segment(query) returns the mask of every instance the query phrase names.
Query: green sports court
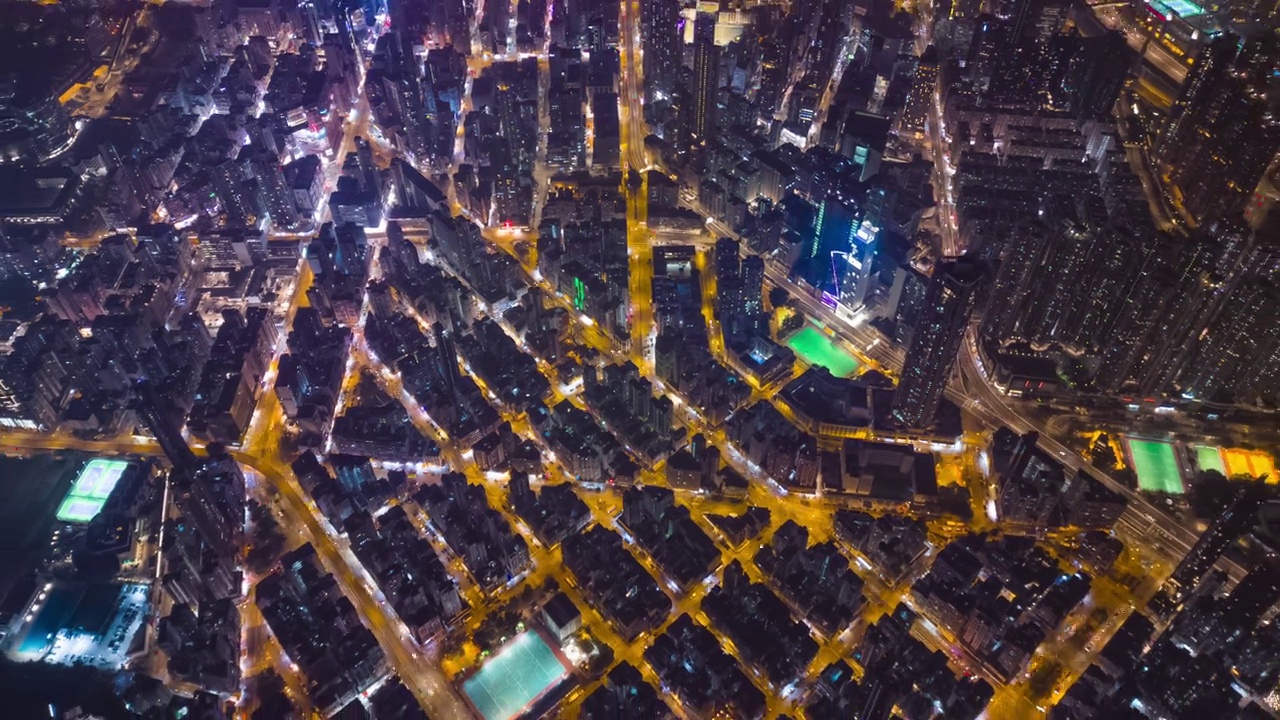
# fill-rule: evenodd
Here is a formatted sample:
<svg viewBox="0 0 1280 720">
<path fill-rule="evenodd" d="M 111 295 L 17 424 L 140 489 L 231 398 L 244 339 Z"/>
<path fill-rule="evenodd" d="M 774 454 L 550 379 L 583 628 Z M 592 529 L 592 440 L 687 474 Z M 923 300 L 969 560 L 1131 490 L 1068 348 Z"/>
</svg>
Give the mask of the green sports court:
<svg viewBox="0 0 1280 720">
<path fill-rule="evenodd" d="M 836 377 L 849 377 L 855 374 L 861 365 L 856 358 L 838 346 L 835 341 L 813 325 L 807 325 L 787 339 L 786 345 L 806 362 L 824 367 Z"/>
<path fill-rule="evenodd" d="M 518 635 L 487 660 L 478 672 L 463 682 L 464 693 L 485 720 L 508 720 L 521 714 L 529 706 L 568 675 L 569 669 L 560 659 L 555 652 L 537 632 L 530 630 Z"/>
<path fill-rule="evenodd" d="M 1200 471 L 1215 471 L 1226 476 L 1227 472 L 1226 465 L 1218 448 L 1209 446 L 1199 445 L 1195 447 L 1195 453 L 1196 465 Z"/>
<path fill-rule="evenodd" d="M 87 463 L 75 480 L 69 493 L 59 506 L 55 516 L 60 522 L 75 523 L 87 523 L 99 514 L 120 479 L 130 464 L 126 461 L 102 458 L 94 458 Z"/>
<path fill-rule="evenodd" d="M 1138 484 L 1142 491 L 1182 494 L 1184 490 L 1182 476 L 1172 443 L 1165 441 L 1147 440 L 1126 436 L 1125 441 L 1132 467 L 1137 476 Z"/>
</svg>

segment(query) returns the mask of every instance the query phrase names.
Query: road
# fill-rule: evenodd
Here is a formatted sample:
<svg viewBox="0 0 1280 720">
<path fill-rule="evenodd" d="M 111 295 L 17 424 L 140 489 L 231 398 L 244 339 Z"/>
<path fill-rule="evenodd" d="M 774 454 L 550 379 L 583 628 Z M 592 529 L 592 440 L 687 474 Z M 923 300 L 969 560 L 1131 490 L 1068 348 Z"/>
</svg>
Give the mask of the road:
<svg viewBox="0 0 1280 720">
<path fill-rule="evenodd" d="M 647 206 L 644 183 L 638 189 L 627 186 L 629 214 L 628 244 L 632 282 L 632 341 L 630 351 L 624 354 L 594 327 L 581 327 L 576 314 L 570 313 L 580 334 L 607 357 L 635 362 L 645 375 L 651 375 L 651 361 L 646 357 L 644 340 L 651 328 L 651 315 L 642 314 L 652 305 L 650 296 L 652 237 L 644 223 Z M 624 1 L 621 8 L 621 25 L 624 41 L 621 48 L 623 78 L 621 112 L 624 162 L 631 168 L 648 168 L 642 150 L 644 131 L 639 99 L 642 95 L 637 58 L 637 9 L 635 3 Z M 758 482 L 751 485 L 751 503 L 771 510 L 775 519 L 774 527 L 786 518 L 794 518 L 818 537 L 830 537 L 830 510 L 815 499 L 778 492 L 776 483 Z M 860 344 L 862 353 L 872 353 L 880 359 L 875 363 L 890 372 L 901 364 L 900 352 L 880 340 L 870 328 L 855 325 L 841 320 L 832 324 Z M 761 473 L 729 445 L 722 429 L 705 426 L 696 412 L 681 413 L 692 429 L 705 433 L 731 463 L 748 477 L 761 478 Z M 859 635 L 850 627 L 819 654 L 820 660 L 841 656 Z M 714 338 L 719 338 L 712 309 L 715 293 L 712 273 L 702 273 L 707 280 L 704 290 L 704 309 Z M 714 503 L 682 499 L 693 511 L 695 518 L 711 538 L 720 538 L 719 534 L 705 519 L 703 508 Z M 650 672 L 638 653 L 635 642 L 615 649 L 649 676 Z M 633 554 L 657 578 L 665 577 L 644 551 L 629 544 Z M 793 285 L 780 268 L 772 266 L 767 278 L 772 283 Z M 798 304 L 812 311 L 819 302 L 807 295 L 799 295 Z M 488 483 L 494 506 L 502 509 L 502 491 Z M 677 598 L 677 617 L 681 610 L 697 607 L 689 597 Z M 539 363 L 554 388 L 561 386 L 560 379 L 550 373 L 550 365 Z M 721 546 L 723 564 L 736 558 L 737 551 Z M 524 424 L 508 412 L 503 414 L 522 435 Z M 611 518 L 596 511 L 596 522 L 612 527 Z M 649 472 L 649 482 L 665 484 L 663 476 Z M 712 228 L 732 237 L 728 228 L 713 222 Z M 864 573 L 876 582 L 875 571 L 866 564 Z M 713 347 L 723 359 L 723 344 L 713 341 Z M 721 644 L 732 653 L 732 643 L 721 637 Z M 699 253 L 699 264 L 705 268 L 707 255 Z M 769 687 L 753 672 L 754 679 L 767 691 Z M 564 577 L 561 586 L 572 586 L 573 578 Z M 460 465 L 471 476 L 476 474 L 465 462 Z M 606 627 L 599 637 L 610 638 L 613 634 Z M 515 339 L 520 340 L 504 322 L 498 321 Z M 822 668 L 816 659 L 810 675 Z M 767 533 L 754 548 L 762 546 L 769 538 Z M 892 603 L 881 604 L 881 611 L 892 608 Z M 513 527 L 521 528 L 523 524 L 512 518 Z M 472 482 L 484 483 L 483 477 L 473 477 Z M 570 401 L 581 407 L 579 398 L 571 397 Z M 549 287 L 544 287 L 551 297 L 557 297 Z M 757 393 L 764 397 L 766 389 L 757 388 Z M 536 547 L 536 540 L 530 537 L 530 547 Z M 901 594 L 893 596 L 894 604 Z"/>
<path fill-rule="evenodd" d="M 269 382 L 234 458 L 276 491 L 285 531 L 311 544 L 379 642 L 399 676 L 433 717 L 468 718 L 471 713 L 434 657 L 418 646 L 338 532 L 329 524 L 293 474 L 279 440 L 288 433 L 279 400 Z M 618 658 L 635 664 L 655 687 L 659 684 L 641 653 L 666 625 L 631 643 L 624 642 L 583 596 L 574 577 L 565 568 L 558 547 L 544 547 L 510 508 L 505 486 L 485 476 L 399 385 L 399 378 L 368 353 L 358 327 L 355 361 L 404 404 L 421 433 L 438 441 L 450 466 L 484 488 L 489 502 L 528 543 L 533 564 L 527 576 L 512 587 L 485 595 L 416 509 L 410 515 L 441 554 L 476 612 L 466 620 L 468 629 L 476 629 L 489 611 L 504 604 L 520 590 L 553 577 L 582 609 L 590 632 L 613 647 Z M 622 533 L 630 552 L 664 587 L 676 608 L 668 623 L 685 611 L 709 626 L 697 607 L 731 560 L 741 560 L 754 581 L 765 582 L 749 560 L 784 520 L 793 519 L 809 529 L 811 541 L 831 540 L 832 504 L 818 497 L 786 493 L 729 443 L 723 428 L 708 425 L 684 399 L 655 382 L 658 388 L 680 402 L 679 418 L 690 430 L 704 433 L 735 469 L 752 479 L 747 502 L 771 510 L 770 529 L 746 547 L 731 547 L 705 516 L 725 509 L 719 501 L 684 493 L 679 500 L 721 551 L 721 566 L 704 581 L 684 590 L 674 589 L 649 554 Z M 647 186 L 644 178 L 636 185 L 626 184 L 631 313 L 629 343 L 619 343 L 570 312 L 577 334 L 612 361 L 634 361 L 644 375 L 653 380 L 652 249 L 656 238 L 648 227 Z M 1041 431 L 1040 445 L 1072 468 L 1086 467 L 1085 460 L 1052 437 L 1046 426 L 993 388 L 983 374 L 971 337 L 961 354 L 957 376 L 948 389 L 948 397 L 986 425 Z M 892 378 L 901 367 L 906 353 L 860 319 L 841 316 L 788 277 L 787 269 L 770 258 L 766 263 L 766 286 L 787 289 L 797 310 L 822 322 L 847 349 Z M 637 0 L 620 1 L 622 80 L 620 88 L 621 153 L 624 170 L 650 170 L 645 151 Z M 1174 562 L 1194 544 L 1195 533 L 1172 523 L 1138 494 L 1103 475 L 1099 479 L 1130 500 L 1121 528 L 1147 528 L 1125 539 L 1143 551 Z M 909 602 L 909 582 L 887 583 L 876 569 L 851 552 L 853 569 L 866 580 L 872 602 L 864 616 L 823 643 L 807 674 L 811 680 L 826 662 L 846 655 L 868 623 L 901 600 Z M 37 452 L 74 449 L 103 454 L 156 454 L 160 450 L 151 439 L 133 436 L 87 441 L 66 434 L 0 432 L 0 448 Z M 935 165 L 945 254 L 959 253 L 950 201 L 950 176 L 940 104 L 935 96 L 930 138 Z M 704 272 L 703 303 L 717 358 L 731 367 L 736 361 L 725 353 L 714 313 L 716 293 L 714 273 Z M 592 511 L 592 522 L 616 531 L 620 504 L 615 494 L 584 495 Z M 368 108 L 362 99 L 334 156 L 335 165 L 368 128 Z M 289 667 L 274 644 L 255 643 L 248 667 Z M 519 435 L 543 445 L 524 417 L 493 401 Z M 792 712 L 791 699 L 778 699 L 755 669 L 741 664 L 771 699 L 771 713 Z M 298 307 L 305 306 L 309 272 L 303 267 L 283 330 L 287 330 Z M 767 399 L 789 418 L 789 409 L 776 396 L 776 387 L 754 387 L 753 401 Z M 546 47 L 539 59 L 540 118 L 545 129 Z M 510 251 L 516 236 L 487 229 L 484 237 Z M 645 470 L 644 482 L 665 485 L 661 463 Z M 737 238 L 730 228 L 708 216 L 707 228 L 718 235 Z M 580 396 L 555 390 L 552 397 L 586 409 Z M 539 185 L 545 185 L 545 141 L 539 139 Z M 544 361 L 539 366 L 556 389 L 565 387 Z M 246 611 L 246 630 L 259 627 L 251 601 Z M 548 471 L 559 480 L 569 478 L 553 459 Z M 912 580 L 928 570 L 928 557 L 909 573 Z M 732 643 L 711 627 L 728 652 L 737 655 Z M 471 61 L 477 69 L 493 59 L 481 56 Z M 569 705 L 585 697 L 588 687 L 570 697 Z M 938 639 L 939 647 L 953 646 L 943 632 Z M 706 249 L 699 253 L 700 268 L 707 269 Z M 370 233 L 374 249 L 385 235 Z M 300 680 L 286 676 L 287 685 L 296 690 Z M 974 658 L 960 657 L 967 664 L 982 670 Z M 517 256 L 528 270 L 534 261 Z M 499 320 L 504 330 L 514 337 L 514 330 Z M 546 282 L 537 282 L 555 298 Z"/>
<path fill-rule="evenodd" d="M 1053 437 L 1047 422 L 1037 422 L 1016 408 L 1009 399 L 993 387 L 983 373 L 976 346 L 975 333 L 971 330 L 963 343 L 958 365 L 959 375 L 948 388 L 947 396 L 990 426 L 1004 425 L 1019 432 L 1039 432 L 1039 446 L 1072 469 L 1085 469 L 1090 475 L 1127 500 L 1128 505 L 1117 526 L 1117 532 L 1128 536 L 1123 538 L 1127 543 L 1139 547 L 1148 555 L 1175 565 L 1194 545 L 1199 534 L 1178 523 L 1153 504 L 1142 494 L 1117 481 L 1108 474 L 1092 469 L 1085 458 Z M 1224 557 L 1219 564 L 1235 579 L 1243 578 L 1244 568 Z M 1125 531 L 1131 527 L 1147 528 L 1143 534 L 1135 535 Z"/>
<path fill-rule="evenodd" d="M 650 374 L 653 368 L 653 344 L 656 332 L 653 315 L 652 284 L 653 233 L 648 228 L 648 192 L 647 163 L 644 150 L 645 124 L 643 113 L 643 90 L 638 0 L 620 0 L 620 31 L 623 39 L 619 46 L 622 79 L 619 96 L 621 148 L 624 181 L 623 186 L 627 201 L 627 232 L 629 261 L 630 343 L 634 360 L 643 373 Z M 626 179 L 630 170 L 639 173 L 642 181 L 635 188 Z"/>
<path fill-rule="evenodd" d="M 1117 125 L 1118 134 L 1124 143 L 1126 159 L 1141 183 L 1147 200 L 1149 211 L 1154 222 L 1162 231 L 1171 232 L 1180 227 L 1180 219 L 1170 207 L 1170 203 L 1162 186 L 1153 169 L 1145 143 L 1141 144 L 1126 141 L 1126 120 L 1135 117 L 1128 103 L 1123 101 L 1118 104 L 1120 121 Z"/>
<path fill-rule="evenodd" d="M 789 269 L 782 263 L 772 258 L 765 258 L 766 293 L 770 287 L 778 287 L 788 291 L 792 303 L 810 317 L 818 319 L 851 351 L 864 363 L 892 377 L 896 377 L 905 359 L 905 351 L 891 342 L 880 332 L 864 322 L 866 316 L 857 316 L 851 320 L 839 314 L 812 294 L 810 289 L 801 285 L 790 277 Z M 717 235 L 740 240 L 740 250 L 745 254 L 750 252 L 740 236 L 721 221 L 708 215 L 696 199 L 686 199 L 684 204 L 705 216 L 707 228 Z"/>
<path fill-rule="evenodd" d="M 1122 32 L 1132 50 L 1142 53 L 1144 61 L 1159 71 L 1176 84 L 1181 85 L 1188 75 L 1190 66 L 1185 60 L 1180 58 L 1172 45 L 1166 47 L 1162 39 L 1152 37 L 1150 33 L 1135 22 L 1130 8 L 1122 8 L 1112 3 L 1105 6 L 1093 8 L 1094 14 L 1105 27 Z"/>
<path fill-rule="evenodd" d="M 271 384 L 266 382 L 267 388 L 260 399 L 249 429 L 240 445 L 232 450 L 232 456 L 250 472 L 262 477 L 277 493 L 283 510 L 282 528 L 287 534 L 296 533 L 314 546 L 326 569 L 334 575 L 345 595 L 351 600 L 362 620 L 373 632 L 403 682 L 412 690 L 424 709 L 434 716 L 462 718 L 469 712 L 439 669 L 418 649 L 350 550 L 300 486 L 282 452 L 280 439 L 287 434 L 282 408 Z M 0 451 L 24 453 L 74 450 L 102 455 L 126 455 L 155 456 L 162 452 L 155 440 L 132 435 L 100 440 L 84 440 L 68 434 L 8 431 L 0 434 Z M 307 282 L 304 276 L 299 282 L 288 316 L 291 320 L 297 307 L 305 303 Z M 247 613 L 246 629 L 253 627 L 252 611 Z M 274 371 L 278 357 L 270 364 Z"/>
<path fill-rule="evenodd" d="M 837 51 L 834 69 L 824 90 L 818 105 L 809 131 L 806 137 L 806 149 L 817 144 L 821 137 L 821 131 L 827 120 L 834 99 L 849 61 L 857 53 L 858 39 L 861 35 L 862 25 L 859 17 L 854 15 L 850 26 L 846 30 L 841 49 Z"/>
<path fill-rule="evenodd" d="M 285 417 L 272 383 L 268 381 L 245 436 L 231 454 L 238 462 L 260 475 L 278 494 L 284 514 L 282 528 L 287 532 L 299 533 L 313 545 L 327 570 L 332 573 L 366 625 L 374 634 L 398 675 L 431 715 L 443 717 L 466 717 L 467 708 L 438 667 L 424 655 L 347 545 L 309 497 L 292 472 L 289 458 L 284 457 L 280 440 L 288 434 Z M 305 305 L 309 274 L 305 265 L 288 315 L 287 330 L 298 307 Z M 267 375 L 273 377 L 279 354 L 279 347 Z M 372 244 L 370 261 L 373 265 L 378 245 Z"/>
<path fill-rule="evenodd" d="M 955 257 L 963 254 L 965 249 L 958 231 L 953 182 L 955 171 L 950 162 L 949 137 L 946 131 L 940 82 L 935 84 L 928 118 L 925 150 L 935 163 L 931 181 L 934 190 L 935 218 L 941 238 L 940 257 Z M 918 55 L 923 54 L 931 41 L 935 10 L 933 0 L 924 0 L 917 4 L 918 18 L 915 47 Z"/>
</svg>

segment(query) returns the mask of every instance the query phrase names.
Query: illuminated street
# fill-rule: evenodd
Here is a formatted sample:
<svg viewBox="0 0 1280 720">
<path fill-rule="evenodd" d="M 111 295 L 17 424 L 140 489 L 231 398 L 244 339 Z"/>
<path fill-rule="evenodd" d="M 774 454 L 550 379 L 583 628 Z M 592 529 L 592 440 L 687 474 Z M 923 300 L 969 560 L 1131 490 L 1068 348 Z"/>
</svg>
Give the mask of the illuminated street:
<svg viewBox="0 0 1280 720">
<path fill-rule="evenodd" d="M 678 0 L 226 3 L 17 3 L 0 26 L 0 471 L 11 522 L 0 598 L 11 611 L 0 645 L 16 677 L 12 716 L 182 718 L 564 718 L 1045 720 L 1207 718 L 1229 706 L 1250 720 L 1280 713 L 1276 668 L 1280 565 L 1275 559 L 1280 390 L 1280 127 L 1276 9 L 1166 0 L 1067 6 L 1034 0 L 994 8 L 937 2 L 689 5 Z"/>
</svg>

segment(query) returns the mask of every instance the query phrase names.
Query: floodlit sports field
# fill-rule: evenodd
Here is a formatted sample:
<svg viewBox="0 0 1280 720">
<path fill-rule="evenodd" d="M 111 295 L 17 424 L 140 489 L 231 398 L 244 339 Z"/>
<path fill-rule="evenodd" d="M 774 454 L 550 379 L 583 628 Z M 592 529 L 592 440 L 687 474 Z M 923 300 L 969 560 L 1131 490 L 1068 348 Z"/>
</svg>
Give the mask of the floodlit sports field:
<svg viewBox="0 0 1280 720">
<path fill-rule="evenodd" d="M 1125 441 L 1131 461 L 1131 465 L 1137 476 L 1139 486 L 1143 491 L 1181 494 L 1185 491 L 1173 444 L 1165 441 L 1143 440 L 1126 436 Z"/>
<path fill-rule="evenodd" d="M 99 513 L 122 475 L 128 466 L 128 462 L 114 459 L 96 458 L 88 462 L 77 477 L 70 491 L 57 510 L 56 517 L 59 521 L 74 523 L 87 523 Z"/>
<path fill-rule="evenodd" d="M 811 325 L 807 325 L 787 339 L 786 345 L 808 363 L 820 365 L 826 368 L 836 377 L 848 377 L 853 375 L 861 365 L 857 359 L 839 347 L 835 342 L 819 329 Z"/>
<path fill-rule="evenodd" d="M 1218 448 L 1209 446 L 1195 446 L 1197 467 L 1202 471 L 1216 471 L 1227 476 L 1226 466 L 1222 458 L 1221 452 Z"/>
<path fill-rule="evenodd" d="M 1276 472 L 1274 458 L 1265 452 L 1248 450 L 1236 448 L 1223 448 L 1221 453 L 1225 463 L 1228 476 L 1245 475 L 1256 477 L 1267 474 L 1266 482 L 1271 485 L 1280 482 Z"/>
<path fill-rule="evenodd" d="M 1168 16 L 1170 11 L 1182 18 L 1196 17 L 1205 13 L 1204 9 L 1198 5 L 1187 0 L 1156 0 L 1150 4 L 1159 10 L 1163 10 L 1162 15 Z"/>
<path fill-rule="evenodd" d="M 464 692 L 485 720 L 507 720 L 516 716 L 546 691 L 561 681 L 568 673 L 568 669 L 538 633 L 531 630 L 517 636 L 486 661 L 479 671 L 462 683 Z"/>
</svg>

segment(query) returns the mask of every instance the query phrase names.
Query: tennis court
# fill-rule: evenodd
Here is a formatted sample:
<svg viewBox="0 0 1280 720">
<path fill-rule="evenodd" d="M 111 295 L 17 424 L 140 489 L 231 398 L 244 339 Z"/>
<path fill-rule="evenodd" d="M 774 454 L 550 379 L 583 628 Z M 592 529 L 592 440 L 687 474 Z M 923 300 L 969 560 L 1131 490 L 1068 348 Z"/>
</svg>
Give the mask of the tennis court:
<svg viewBox="0 0 1280 720">
<path fill-rule="evenodd" d="M 96 458 L 89 461 L 80 472 L 66 497 L 59 506 L 55 516 L 59 521 L 73 523 L 87 523 L 99 513 L 129 465 L 127 461 L 100 458 Z"/>
<path fill-rule="evenodd" d="M 807 325 L 787 339 L 786 345 L 809 364 L 821 365 L 837 377 L 848 377 L 854 375 L 860 366 L 858 360 L 840 347 L 822 331 L 811 325 Z"/>
<path fill-rule="evenodd" d="M 1227 468 L 1227 476 L 1247 475 L 1255 478 L 1263 475 L 1267 476 L 1266 482 L 1271 485 L 1280 482 L 1276 472 L 1274 458 L 1266 452 L 1236 448 L 1226 448 L 1221 451 Z"/>
<path fill-rule="evenodd" d="M 80 494 L 92 497 L 107 498 L 110 494 L 127 466 L 126 462 L 115 460 L 108 460 L 99 458 L 88 461 L 83 473 L 83 480 L 80 484 Z"/>
<path fill-rule="evenodd" d="M 555 653 L 537 632 L 527 631 L 517 636 L 486 661 L 477 673 L 463 682 L 463 691 L 485 720 L 508 720 L 518 715 L 541 695 L 561 681 L 568 673 L 568 669 L 559 659 Z"/>
<path fill-rule="evenodd" d="M 1137 476 L 1139 486 L 1143 491 L 1181 494 L 1185 491 L 1173 445 L 1169 442 L 1152 440 L 1142 440 L 1126 436 L 1125 441 L 1133 469 Z"/>
</svg>

